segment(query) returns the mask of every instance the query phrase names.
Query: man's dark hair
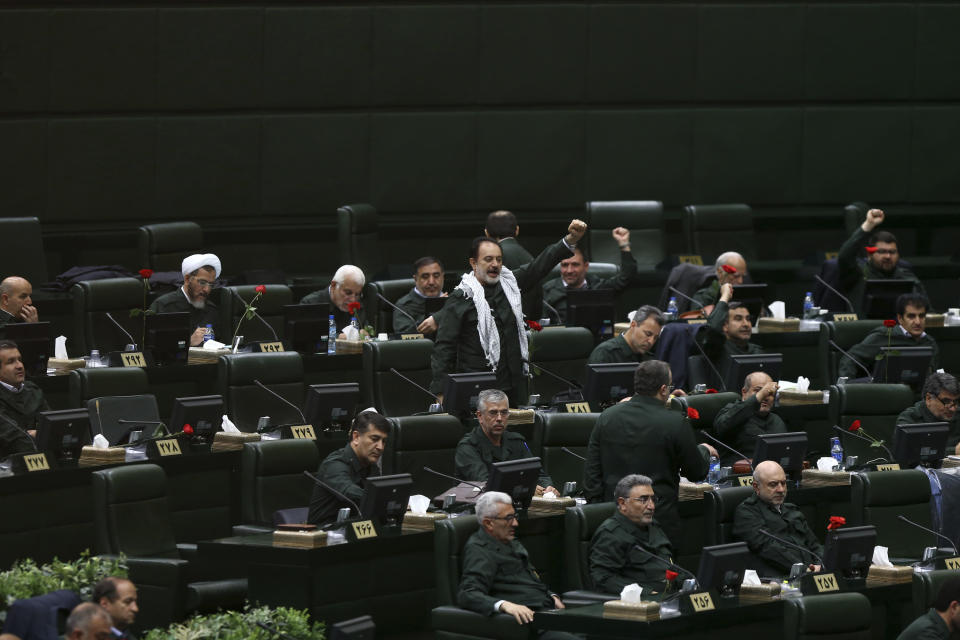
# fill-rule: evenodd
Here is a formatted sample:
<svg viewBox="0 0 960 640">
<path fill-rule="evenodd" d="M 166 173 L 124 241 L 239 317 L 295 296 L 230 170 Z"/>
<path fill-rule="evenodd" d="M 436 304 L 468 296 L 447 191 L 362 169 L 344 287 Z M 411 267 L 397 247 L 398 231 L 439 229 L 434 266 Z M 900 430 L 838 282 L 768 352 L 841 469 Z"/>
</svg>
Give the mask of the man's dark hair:
<svg viewBox="0 0 960 640">
<path fill-rule="evenodd" d="M 922 308 L 925 313 L 929 308 L 929 301 L 923 294 L 915 293 L 911 293 L 901 294 L 896 301 L 897 314 L 901 315 L 905 314 L 907 306 L 912 306 L 918 308 Z"/>
<path fill-rule="evenodd" d="M 897 244 L 896 236 L 891 232 L 884 230 L 881 230 L 874 232 L 870 239 L 870 244 L 874 245 L 878 242 Z"/>
<path fill-rule="evenodd" d="M 478 256 L 479 246 L 484 243 L 491 243 L 499 247 L 499 245 L 497 241 L 485 236 L 478 236 L 473 239 L 470 252 L 468 257 L 476 260 Z"/>
<path fill-rule="evenodd" d="M 653 318 L 659 326 L 664 326 L 665 322 L 661 312 L 658 308 L 651 305 L 643 305 L 636 310 L 632 321 L 639 325 L 649 318 Z"/>
<path fill-rule="evenodd" d="M 102 598 L 107 598 L 109 602 L 114 602 L 118 597 L 118 583 L 122 579 L 110 576 L 103 579 L 96 583 L 93 587 L 91 601 L 98 604 Z"/>
<path fill-rule="evenodd" d="M 413 272 L 415 276 L 420 268 L 436 263 L 440 266 L 442 272 L 444 268 L 442 261 L 432 256 L 425 256 L 420 258 L 413 263 Z"/>
<path fill-rule="evenodd" d="M 2 339 L 0 342 L 0 350 L 11 349 L 19 349 L 17 343 L 11 340 L 6 339 Z"/>
<path fill-rule="evenodd" d="M 363 434 L 372 429 L 375 429 L 389 435 L 391 430 L 390 424 L 386 418 L 380 414 L 373 411 L 363 411 L 355 417 L 351 428 L 351 432 L 356 432 L 359 434 Z"/>
<path fill-rule="evenodd" d="M 927 377 L 923 387 L 923 393 L 924 397 L 928 394 L 936 396 L 943 392 L 953 395 L 960 396 L 960 384 L 954 376 L 948 373 L 933 373 Z"/>
<path fill-rule="evenodd" d="M 518 223 L 516 217 L 512 212 L 504 210 L 499 210 L 489 214 L 487 218 L 485 227 L 487 232 L 492 238 L 499 239 L 510 237 L 514 237 Z"/>
<path fill-rule="evenodd" d="M 955 576 L 947 579 L 943 582 L 932 604 L 935 609 L 940 612 L 946 612 L 952 601 L 960 601 L 960 576 Z"/>
<path fill-rule="evenodd" d="M 634 389 L 636 395 L 647 396 L 655 396 L 661 387 L 665 385 L 669 385 L 671 380 L 671 373 L 669 365 L 666 362 L 658 360 L 652 360 L 640 363 L 635 372 L 634 379 Z"/>
</svg>

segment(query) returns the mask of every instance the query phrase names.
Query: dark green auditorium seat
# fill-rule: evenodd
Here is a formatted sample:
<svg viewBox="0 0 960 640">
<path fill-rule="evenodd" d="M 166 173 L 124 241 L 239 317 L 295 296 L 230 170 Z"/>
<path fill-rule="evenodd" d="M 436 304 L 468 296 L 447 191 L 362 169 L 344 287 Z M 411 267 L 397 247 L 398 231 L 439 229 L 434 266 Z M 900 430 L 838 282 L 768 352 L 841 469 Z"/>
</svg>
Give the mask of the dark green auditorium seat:
<svg viewBox="0 0 960 640">
<path fill-rule="evenodd" d="M 936 570 L 927 572 L 914 573 L 912 586 L 913 590 L 913 616 L 918 617 L 926 613 L 933 604 L 934 600 L 942 585 L 947 579 L 958 575 L 955 570 Z"/>
<path fill-rule="evenodd" d="M 49 280 L 40 223 L 38 217 L 0 217 L 0 235 L 4 240 L 4 249 L 0 258 L 0 278 L 16 275 L 26 278 L 36 291 L 39 286 Z"/>
<path fill-rule="evenodd" d="M 395 417 L 391 419 L 392 431 L 387 441 L 383 467 L 384 474 L 410 473 L 413 477 L 413 493 L 424 495 L 432 499 L 454 485 L 453 481 L 431 474 L 423 470 L 425 466 L 449 475 L 455 475 L 454 455 L 457 444 L 464 433 L 462 425 L 458 419 L 447 414 L 436 414 L 419 416 Z"/>
<path fill-rule="evenodd" d="M 146 371 L 141 368 L 102 367 L 89 369 L 83 368 L 71 371 L 69 377 L 69 406 L 79 408 L 86 406 L 88 400 L 99 397 L 112 396 L 143 395 L 152 393 Z"/>
<path fill-rule="evenodd" d="M 689 253 L 701 256 L 706 264 L 715 260 L 717 256 L 728 251 L 737 251 L 749 262 L 757 256 L 756 247 L 757 245 L 753 225 L 753 212 L 748 204 L 710 204 L 708 205 L 689 205 L 684 207 L 682 214 L 683 230 Z"/>
<path fill-rule="evenodd" d="M 364 288 L 364 304 L 368 321 L 372 322 L 377 333 L 394 333 L 393 326 L 393 317 L 394 309 L 380 300 L 377 295 L 378 293 L 394 303 L 409 292 L 414 286 L 415 282 L 413 278 L 395 280 L 383 280 L 368 282 Z"/>
<path fill-rule="evenodd" d="M 382 342 L 371 341 L 363 343 L 363 383 L 360 387 L 365 390 L 364 404 L 373 406 L 382 414 L 390 417 L 410 415 L 426 410 L 436 400 L 390 371 L 392 367 L 423 387 L 428 388 L 432 377 L 431 362 L 433 342 L 426 339 Z"/>
<path fill-rule="evenodd" d="M 732 536 L 735 511 L 741 502 L 754 494 L 754 488 L 749 487 L 734 487 L 724 488 L 705 493 L 704 497 L 706 512 L 706 545 L 728 544 L 735 541 Z"/>
<path fill-rule="evenodd" d="M 598 527 L 607 519 L 613 515 L 616 509 L 616 502 L 605 502 L 566 508 L 564 519 L 565 574 L 568 591 L 563 594 L 562 599 L 566 605 L 589 604 L 615 599 L 619 596 L 599 593 L 594 590 L 589 568 L 590 542 Z"/>
<path fill-rule="evenodd" d="M 531 631 L 525 626 L 518 625 L 512 616 L 501 613 L 490 616 L 459 608 L 457 602 L 462 563 L 462 552 L 468 538 L 479 527 L 476 518 L 471 516 L 463 516 L 452 520 L 439 520 L 436 525 L 434 553 L 437 597 L 437 607 L 432 610 L 431 621 L 437 640 L 470 640 L 488 638 L 508 640 L 529 640 Z"/>
<path fill-rule="evenodd" d="M 272 531 L 274 512 L 282 509 L 307 508 L 311 496 L 313 483 L 304 475 L 303 471 L 315 472 L 320 462 L 317 447 L 313 441 L 304 439 L 286 439 L 246 443 L 241 454 L 240 467 L 242 525 L 234 527 L 235 534 L 262 533 Z"/>
<path fill-rule="evenodd" d="M 838 368 L 840 360 L 845 357 L 829 344 L 831 340 L 841 348 L 846 351 L 863 340 L 870 331 L 882 324 L 882 320 L 860 320 L 849 322 L 826 322 L 827 332 L 820 331 L 820 350 L 826 353 L 826 368 L 823 374 L 828 384 L 835 384 L 838 376 Z M 864 363 L 868 369 L 872 369 L 871 363 Z M 866 372 L 860 372 L 857 376 L 866 376 Z"/>
<path fill-rule="evenodd" d="M 699 413 L 699 418 L 691 418 L 690 423 L 695 430 L 704 430 L 714 435 L 713 423 L 717 415 L 724 407 L 740 399 L 740 394 L 732 392 L 701 394 L 675 397 L 670 403 L 670 408 L 684 412 L 689 408 L 695 409 Z M 749 455 L 753 452 L 743 452 Z"/>
<path fill-rule="evenodd" d="M 553 481 L 556 488 L 562 490 L 565 482 L 573 481 L 578 483 L 578 487 L 582 486 L 585 462 L 561 450 L 565 447 L 581 456 L 586 456 L 589 439 L 599 415 L 598 413 L 542 413 L 543 425 L 540 454 L 544 466 Z"/>
<path fill-rule="evenodd" d="M 375 207 L 369 204 L 350 204 L 337 208 L 339 260 L 339 264 L 352 264 L 361 268 L 368 279 L 375 278 L 385 264 L 378 246 L 379 215 Z"/>
<path fill-rule="evenodd" d="M 541 364 L 555 374 L 567 379 L 573 379 L 583 383 L 584 367 L 594 347 L 594 337 L 589 329 L 581 327 L 550 327 L 538 332 L 531 332 L 529 343 L 529 360 Z M 542 401 L 549 401 L 555 394 L 566 391 L 571 387 L 535 367 L 531 367 L 534 376 L 530 383 L 530 393 L 540 393 Z"/>
<path fill-rule="evenodd" d="M 851 503 L 851 515 L 856 524 L 873 525 L 877 527 L 877 544 L 888 547 L 891 560 L 900 559 L 919 560 L 925 547 L 937 545 L 936 537 L 897 519 L 901 515 L 927 528 L 931 528 L 930 498 L 931 494 L 929 480 L 924 472 L 917 470 L 902 470 L 859 474 L 852 475 Z"/>
<path fill-rule="evenodd" d="M 914 404 L 914 394 L 907 385 L 871 383 L 873 384 L 850 384 L 830 387 L 829 409 L 831 421 L 846 431 L 855 420 L 860 420 L 861 428 L 875 438 L 882 439 L 888 449 L 892 449 L 892 440 L 897 416 L 901 411 Z M 882 457 L 887 458 L 889 454 L 882 448 L 873 446 L 867 441 L 844 434 L 841 438 L 845 456 L 858 455 L 860 465 L 869 460 Z"/>
<path fill-rule="evenodd" d="M 100 280 L 84 281 L 74 284 L 70 291 L 73 302 L 73 337 L 66 345 L 71 356 L 76 357 L 89 354 L 91 349 L 98 349 L 102 355 L 112 351 L 122 351 L 129 340 L 106 316 L 107 311 L 128 331 L 137 343 L 141 342 L 142 328 L 140 318 L 130 318 L 130 310 L 143 308 L 143 284 L 139 278 L 109 278 Z"/>
<path fill-rule="evenodd" d="M 187 221 L 142 225 L 138 230 L 138 247 L 139 265 L 158 271 L 173 271 L 180 272 L 183 258 L 189 255 L 204 252 L 203 231 L 198 223 Z"/>
<path fill-rule="evenodd" d="M 246 595 L 246 579 L 208 580 L 197 564 L 187 558 L 195 557 L 196 545 L 178 545 L 175 539 L 167 490 L 166 475 L 161 467 L 151 464 L 136 464 L 95 471 L 92 475 L 95 544 L 97 554 L 126 554 L 130 572 L 130 579 L 137 584 L 141 609 L 137 622 L 143 628 L 167 625 L 193 611 L 205 611 L 241 605 Z"/>
<path fill-rule="evenodd" d="M 235 293 L 248 303 L 256 296 L 255 285 L 224 287 L 220 292 L 219 313 L 221 331 L 229 331 L 228 335 L 218 337 L 219 341 L 229 344 L 245 307 Z M 286 285 L 278 284 L 266 285 L 265 291 L 257 301 L 255 307 L 258 315 L 273 328 L 279 338 L 283 338 L 284 316 L 282 306 L 294 303 L 292 292 Z M 244 336 L 244 343 L 256 341 L 275 341 L 274 334 L 257 318 L 250 318 L 243 321 L 238 334 Z"/>
<path fill-rule="evenodd" d="M 652 270 L 666 258 L 665 249 L 666 245 L 663 212 L 663 203 L 659 201 L 592 201 L 585 204 L 587 220 L 589 225 L 588 236 L 591 260 L 620 264 L 619 249 L 611 234 L 612 229 L 622 226 L 630 230 L 631 249 L 641 270 Z"/>
<path fill-rule="evenodd" d="M 257 380 L 301 409 L 304 401 L 303 362 L 300 354 L 293 352 L 274 353 L 254 353 L 225 355 L 220 357 L 218 363 L 218 393 L 223 396 L 226 413 L 241 431 L 255 432 L 259 416 L 271 416 L 273 425 L 302 423 L 302 418 L 295 410 L 256 385 L 253 380 Z"/>
<path fill-rule="evenodd" d="M 782 353 L 783 363 L 779 378 L 786 380 L 795 381 L 801 375 L 810 379 L 811 389 L 824 389 L 835 382 L 836 378 L 826 378 L 828 362 L 829 346 L 824 338 L 829 332 L 829 328 L 822 322 L 818 331 L 790 332 L 767 332 L 755 334 L 750 340 L 761 346 L 766 353 Z"/>
<path fill-rule="evenodd" d="M 825 595 L 805 596 L 801 598 L 787 600 L 782 637 L 786 640 L 870 640 L 873 618 L 870 600 L 861 593 L 852 592 Z"/>
<path fill-rule="evenodd" d="M 619 259 L 615 262 L 590 262 L 589 267 L 589 273 L 594 276 L 605 279 L 616 276 L 619 271 Z M 544 280 L 544 282 L 561 276 L 561 269 L 558 263 L 550 272 Z"/>
</svg>

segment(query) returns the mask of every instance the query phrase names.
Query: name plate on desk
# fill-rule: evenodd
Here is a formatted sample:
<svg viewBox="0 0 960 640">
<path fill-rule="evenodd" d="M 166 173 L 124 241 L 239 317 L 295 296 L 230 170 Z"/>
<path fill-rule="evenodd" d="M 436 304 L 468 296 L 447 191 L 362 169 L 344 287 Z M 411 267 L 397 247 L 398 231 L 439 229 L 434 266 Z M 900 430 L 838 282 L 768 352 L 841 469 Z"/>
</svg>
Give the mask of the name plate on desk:
<svg viewBox="0 0 960 640">
<path fill-rule="evenodd" d="M 948 558 L 942 558 L 942 566 L 937 567 L 940 568 L 950 570 L 960 570 L 960 557 L 952 557 Z M 939 565 L 941 561 L 938 560 L 936 564 Z"/>
<path fill-rule="evenodd" d="M 26 471 L 31 472 L 51 469 L 49 463 L 44 453 L 37 453 L 35 454 L 24 455 L 23 459 Z"/>
<path fill-rule="evenodd" d="M 295 425 L 290 427 L 292 439 L 303 439 L 316 440 L 316 435 L 312 425 L 307 424 L 305 425 Z"/>
<path fill-rule="evenodd" d="M 752 475 L 743 475 L 738 477 L 739 486 L 741 487 L 752 486 L 754 482 Z"/>
<path fill-rule="evenodd" d="M 692 254 L 690 255 L 678 255 L 678 259 L 680 263 L 684 263 L 696 265 L 703 266 L 703 260 L 701 255 Z"/>
<path fill-rule="evenodd" d="M 147 367 L 147 362 L 142 352 L 122 352 L 120 355 L 121 362 L 123 367 L 138 367 L 140 368 Z"/>
<path fill-rule="evenodd" d="M 258 343 L 259 352 L 263 353 L 284 352 L 284 348 L 282 342 L 276 341 L 270 342 L 262 342 Z"/>
<path fill-rule="evenodd" d="M 681 613 L 686 614 L 698 613 L 715 610 L 716 609 L 715 600 L 715 594 L 708 591 L 686 594 L 682 594 L 679 601 Z"/>
<path fill-rule="evenodd" d="M 158 455 L 163 457 L 168 456 L 181 455 L 182 453 L 179 442 L 176 438 L 166 438 L 154 441 Z"/>
<path fill-rule="evenodd" d="M 900 470 L 900 465 L 897 463 L 891 463 L 887 464 L 880 464 L 876 465 L 877 471 L 896 471 Z"/>
<path fill-rule="evenodd" d="M 833 322 L 852 322 L 858 320 L 858 315 L 855 313 L 834 313 L 833 316 Z"/>
<path fill-rule="evenodd" d="M 346 530 L 348 540 L 353 541 L 374 538 L 378 535 L 374 523 L 370 520 L 365 520 L 350 523 Z"/>
<path fill-rule="evenodd" d="M 585 402 L 572 402 L 565 404 L 565 409 L 567 413 L 590 413 L 590 408 L 589 403 Z"/>
<path fill-rule="evenodd" d="M 406 334 L 401 334 L 401 340 L 410 340 L 423 339 L 424 335 L 421 333 L 408 333 Z"/>
<path fill-rule="evenodd" d="M 804 576 L 801 580 L 801 592 L 805 595 L 835 592 L 843 591 L 841 584 L 834 573 L 822 573 Z"/>
</svg>

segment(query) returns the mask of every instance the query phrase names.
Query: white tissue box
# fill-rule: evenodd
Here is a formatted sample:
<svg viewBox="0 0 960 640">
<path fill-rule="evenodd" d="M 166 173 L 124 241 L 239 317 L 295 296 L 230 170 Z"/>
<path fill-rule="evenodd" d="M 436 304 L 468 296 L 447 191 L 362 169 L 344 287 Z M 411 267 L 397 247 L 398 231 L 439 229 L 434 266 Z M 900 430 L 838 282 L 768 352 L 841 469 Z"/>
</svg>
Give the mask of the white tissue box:
<svg viewBox="0 0 960 640">
<path fill-rule="evenodd" d="M 882 567 L 871 563 L 866 582 L 867 586 L 881 585 L 903 583 L 911 583 L 913 578 L 913 567 L 905 565 L 895 565 L 891 567 Z"/>
<path fill-rule="evenodd" d="M 433 531 L 438 520 L 447 519 L 449 514 L 441 512 L 429 512 L 421 514 L 416 514 L 411 511 L 407 511 L 404 516 L 401 529 L 404 531 Z"/>
<path fill-rule="evenodd" d="M 651 601 L 642 601 L 638 603 L 630 603 L 619 600 L 604 601 L 603 608 L 603 617 L 619 619 L 647 621 L 660 619 L 660 603 Z"/>
<path fill-rule="evenodd" d="M 274 530 L 272 542 L 273 546 L 281 547 L 304 548 L 308 549 L 326 546 L 327 540 L 327 531 L 317 529 L 310 531 L 292 531 Z"/>
<path fill-rule="evenodd" d="M 256 442 L 261 440 L 261 434 L 255 433 L 217 431 L 214 436 L 214 441 L 211 447 L 211 452 L 239 450 L 243 448 L 244 443 L 249 442 Z"/>
<path fill-rule="evenodd" d="M 817 469 L 803 469 L 801 479 L 801 487 L 806 488 L 815 487 L 851 485 L 851 473 L 844 471 L 821 471 Z"/>
<path fill-rule="evenodd" d="M 82 358 L 72 358 L 61 359 L 52 357 L 48 359 L 47 366 L 48 369 L 52 369 L 58 373 L 68 373 L 74 369 L 85 368 L 86 364 L 86 360 Z"/>
<path fill-rule="evenodd" d="M 80 458 L 77 465 L 82 467 L 91 466 L 99 466 L 113 464 L 123 464 L 126 460 L 126 449 L 122 447 L 118 447 L 100 448 L 88 445 L 83 446 Z"/>
<path fill-rule="evenodd" d="M 533 497 L 530 504 L 529 511 L 537 513 L 563 513 L 567 507 L 571 507 L 576 506 L 576 499 L 569 497 L 560 497 L 552 499 L 547 499 L 540 497 Z"/>
</svg>

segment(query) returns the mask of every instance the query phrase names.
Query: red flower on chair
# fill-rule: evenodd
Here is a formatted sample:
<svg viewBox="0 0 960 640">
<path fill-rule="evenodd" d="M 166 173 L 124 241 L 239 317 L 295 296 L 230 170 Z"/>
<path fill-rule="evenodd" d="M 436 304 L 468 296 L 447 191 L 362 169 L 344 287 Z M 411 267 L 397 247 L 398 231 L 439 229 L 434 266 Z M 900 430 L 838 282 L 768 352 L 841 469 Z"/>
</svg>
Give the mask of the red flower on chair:
<svg viewBox="0 0 960 640">
<path fill-rule="evenodd" d="M 861 426 L 861 422 L 859 419 L 855 419 L 848 428 L 848 431 L 855 432 L 860 430 Z"/>
<path fill-rule="evenodd" d="M 262 285 L 257 285 L 255 288 L 255 292 L 259 294 L 264 294 L 266 289 L 265 285 L 260 284 Z"/>
<path fill-rule="evenodd" d="M 829 521 L 827 526 L 827 530 L 833 530 L 845 525 L 846 525 L 846 518 L 839 516 L 830 516 Z"/>
<path fill-rule="evenodd" d="M 674 581 L 679 575 L 679 573 L 668 569 L 665 572 L 665 579 L 669 582 Z"/>
<path fill-rule="evenodd" d="M 897 325 L 897 321 L 892 319 L 887 319 L 883 321 L 883 326 L 887 328 L 892 328 L 896 326 Z"/>
<path fill-rule="evenodd" d="M 687 407 L 686 414 L 688 418 L 696 420 L 700 419 L 700 414 L 695 408 L 691 407 Z"/>
<path fill-rule="evenodd" d="M 141 269 L 138 273 L 142 279 L 147 280 L 153 275 L 153 270 L 151 269 Z"/>
<path fill-rule="evenodd" d="M 526 323 L 529 329 L 537 332 L 541 331 L 543 327 L 538 322 L 531 320 L 526 320 Z"/>
</svg>

